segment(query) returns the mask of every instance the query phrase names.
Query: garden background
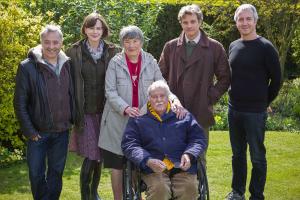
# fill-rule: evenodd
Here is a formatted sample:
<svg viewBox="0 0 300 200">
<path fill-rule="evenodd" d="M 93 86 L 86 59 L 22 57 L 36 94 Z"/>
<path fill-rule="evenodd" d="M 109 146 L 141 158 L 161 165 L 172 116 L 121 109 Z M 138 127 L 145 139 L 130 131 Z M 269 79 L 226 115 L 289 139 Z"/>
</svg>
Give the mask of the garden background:
<svg viewBox="0 0 300 200">
<path fill-rule="evenodd" d="M 267 131 L 278 131 L 282 137 L 287 134 L 299 142 L 300 120 L 300 5 L 299 0 L 251 0 L 247 1 L 229 0 L 176 1 L 167 0 L 163 1 L 102 0 L 0 0 L 0 135 L 0 170 L 7 170 L 20 162 L 24 165 L 25 147 L 25 139 L 20 131 L 13 110 L 14 78 L 18 65 L 26 56 L 29 49 L 39 44 L 39 32 L 44 25 L 50 23 L 60 24 L 64 34 L 64 50 L 81 38 L 80 29 L 84 16 L 94 11 L 98 12 L 105 17 L 111 29 L 111 36 L 107 40 L 118 44 L 118 34 L 121 27 L 132 24 L 139 26 L 144 32 L 146 38 L 144 49 L 154 55 L 158 60 L 165 42 L 179 35 L 181 29 L 177 19 L 179 8 L 188 3 L 197 3 L 201 8 L 204 14 L 204 20 L 203 29 L 213 38 L 219 40 L 227 50 L 229 44 L 239 37 L 233 18 L 235 9 L 242 3 L 251 3 L 257 7 L 259 17 L 257 29 L 258 34 L 270 39 L 278 50 L 283 74 L 282 88 L 278 97 L 272 104 L 273 112 L 268 116 L 267 125 Z M 227 103 L 228 97 L 226 93 L 215 107 L 215 116 L 216 124 L 211 130 L 226 130 L 221 134 L 228 134 L 227 113 Z M 209 151 L 214 151 L 212 146 Z M 285 145 L 279 147 L 284 149 Z M 213 156 L 217 152 L 212 152 Z M 230 158 L 230 153 L 226 156 Z M 0 186 L 0 195 L 2 190 Z"/>
</svg>

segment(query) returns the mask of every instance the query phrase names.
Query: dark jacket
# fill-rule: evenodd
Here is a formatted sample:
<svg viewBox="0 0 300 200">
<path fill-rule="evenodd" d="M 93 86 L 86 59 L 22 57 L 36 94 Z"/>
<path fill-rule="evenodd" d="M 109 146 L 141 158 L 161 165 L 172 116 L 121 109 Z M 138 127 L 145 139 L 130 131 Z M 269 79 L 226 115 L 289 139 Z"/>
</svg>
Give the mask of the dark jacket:
<svg viewBox="0 0 300 200">
<path fill-rule="evenodd" d="M 181 34 L 179 38 L 174 39 L 166 43 L 160 58 L 159 65 L 163 76 L 167 81 L 171 91 L 177 96 L 185 108 L 189 110 L 203 127 L 206 128 L 214 124 L 213 110 L 213 106 L 228 89 L 230 82 L 230 71 L 226 53 L 222 45 L 217 41 L 206 36 L 205 32 L 201 30 L 201 36 L 200 40 L 194 49 L 191 56 L 187 58 L 186 53 L 184 32 Z"/>
<path fill-rule="evenodd" d="M 191 155 L 191 167 L 188 172 L 195 174 L 197 170 L 197 157 L 207 148 L 207 140 L 204 134 L 203 130 L 192 115 L 191 112 L 187 114 L 184 119 L 180 120 L 176 118 L 176 114 L 173 112 L 165 113 L 162 117 L 162 122 L 158 121 L 148 110 L 148 113 L 140 117 L 134 118 L 130 118 L 124 133 L 121 145 L 124 155 L 138 166 L 139 166 L 144 173 L 149 173 L 153 172 L 150 168 L 146 166 L 146 163 L 149 158 L 153 158 L 163 160 L 166 155 L 175 165 L 181 162 L 181 156 L 185 153 Z"/>
<path fill-rule="evenodd" d="M 84 81 L 82 75 L 81 70 L 83 66 L 82 54 L 83 50 L 82 48 L 84 44 L 84 40 L 80 40 L 72 45 L 66 52 L 66 53 L 71 59 L 71 72 L 74 85 L 75 97 L 75 103 L 76 107 L 74 127 L 76 130 L 76 132 L 81 132 L 83 131 L 84 123 L 84 98 Z M 115 44 L 104 42 L 104 54 L 103 52 L 105 68 L 106 69 L 111 58 L 117 53 L 121 51 L 122 50 L 114 45 Z M 102 101 L 103 105 L 106 103 Z"/>
<path fill-rule="evenodd" d="M 29 51 L 28 58 L 21 62 L 18 68 L 16 76 L 16 82 L 14 100 L 14 107 L 17 119 L 20 122 L 21 130 L 26 137 L 30 138 L 38 134 L 42 131 L 52 130 L 54 125 L 53 120 L 53 116 L 50 107 L 48 94 L 44 76 L 41 67 L 44 67 L 45 63 L 44 64 L 41 58 L 41 54 L 40 46 L 37 47 Z M 61 51 L 59 54 L 59 60 L 61 68 L 65 67 L 69 72 L 69 84 L 70 108 L 71 114 L 70 119 L 70 123 L 72 123 L 74 118 L 74 111 L 75 107 L 74 100 L 74 95 L 72 81 L 71 81 L 69 60 L 67 56 Z M 34 51 L 39 51 L 40 55 L 35 55 Z"/>
</svg>

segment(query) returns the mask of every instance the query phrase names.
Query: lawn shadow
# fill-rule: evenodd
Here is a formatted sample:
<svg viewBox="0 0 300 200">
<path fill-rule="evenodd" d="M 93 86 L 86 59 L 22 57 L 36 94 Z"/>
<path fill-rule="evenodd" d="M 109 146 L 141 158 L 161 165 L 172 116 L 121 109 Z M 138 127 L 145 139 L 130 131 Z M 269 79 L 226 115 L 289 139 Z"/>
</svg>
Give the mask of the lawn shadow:
<svg viewBox="0 0 300 200">
<path fill-rule="evenodd" d="M 0 194 L 5 194 L 26 193 L 31 193 L 30 186 L 30 184 L 28 174 L 28 168 L 25 160 L 22 162 L 16 163 L 7 167 L 1 168 L 0 169 Z M 72 176 L 79 176 L 81 164 L 83 159 L 73 153 L 69 153 L 68 156 L 66 166 L 64 172 L 64 179 L 71 179 Z"/>
<path fill-rule="evenodd" d="M 25 161 L 23 162 L 19 162 L 7 167 L 1 168 L 0 171 L 0 194 L 12 194 L 17 192 L 18 193 L 26 193 L 30 192 L 28 174 L 28 169 Z"/>
</svg>

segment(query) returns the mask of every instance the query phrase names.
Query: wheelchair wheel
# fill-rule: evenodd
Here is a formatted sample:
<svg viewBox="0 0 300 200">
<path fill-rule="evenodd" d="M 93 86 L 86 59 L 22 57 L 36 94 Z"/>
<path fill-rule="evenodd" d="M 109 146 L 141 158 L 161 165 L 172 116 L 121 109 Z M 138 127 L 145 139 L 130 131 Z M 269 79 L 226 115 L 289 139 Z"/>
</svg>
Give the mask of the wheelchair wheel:
<svg viewBox="0 0 300 200">
<path fill-rule="evenodd" d="M 130 161 L 126 160 L 125 162 L 124 160 L 123 171 L 123 200 L 133 200 L 133 196 L 132 179 L 132 167 Z"/>
<path fill-rule="evenodd" d="M 199 187 L 198 185 L 199 195 L 198 200 L 209 200 L 209 192 L 208 181 L 207 177 L 206 170 L 205 166 L 203 165 L 201 161 L 199 161 L 198 164 L 198 171 Z"/>
<path fill-rule="evenodd" d="M 133 166 L 132 168 L 133 164 L 128 160 L 127 159 L 124 163 L 123 168 L 123 200 L 142 200 L 141 195 L 141 189 L 139 184 L 137 186 L 135 182 L 133 185 Z M 138 182 L 138 183 L 141 182 L 141 176 L 139 170 L 138 171 L 136 178 Z"/>
</svg>

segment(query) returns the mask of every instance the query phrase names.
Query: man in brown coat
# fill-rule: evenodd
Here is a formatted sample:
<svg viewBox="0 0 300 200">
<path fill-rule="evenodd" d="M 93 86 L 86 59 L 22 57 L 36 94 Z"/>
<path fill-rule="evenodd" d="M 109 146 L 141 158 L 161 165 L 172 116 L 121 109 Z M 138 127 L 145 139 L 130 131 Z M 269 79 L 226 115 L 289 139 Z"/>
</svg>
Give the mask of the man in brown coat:
<svg viewBox="0 0 300 200">
<path fill-rule="evenodd" d="M 183 106 L 187 109 L 194 115 L 198 122 L 203 128 L 208 139 L 209 127 L 215 123 L 213 113 L 213 106 L 228 89 L 230 82 L 230 71 L 226 53 L 222 45 L 217 41 L 208 37 L 200 27 L 201 27 L 203 20 L 203 15 L 200 9 L 197 5 L 188 5 L 181 8 L 178 15 L 178 19 L 183 31 L 179 37 L 167 42 L 164 47 L 163 51 L 160 58 L 159 65 L 162 72 L 163 76 L 167 81 L 171 90 L 179 99 Z M 202 159 L 205 165 L 206 163 L 205 154 Z"/>
</svg>

